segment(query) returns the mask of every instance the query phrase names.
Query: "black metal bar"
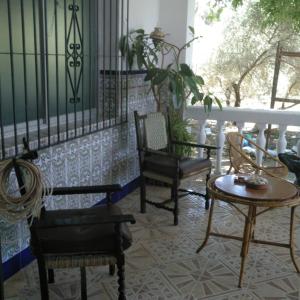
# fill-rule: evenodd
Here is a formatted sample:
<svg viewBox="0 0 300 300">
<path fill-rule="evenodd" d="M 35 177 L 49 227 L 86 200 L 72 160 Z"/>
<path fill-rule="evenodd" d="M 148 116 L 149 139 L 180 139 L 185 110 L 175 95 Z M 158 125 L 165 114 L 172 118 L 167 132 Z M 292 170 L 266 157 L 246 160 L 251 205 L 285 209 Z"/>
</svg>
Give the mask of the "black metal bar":
<svg viewBox="0 0 300 300">
<path fill-rule="evenodd" d="M 25 112 L 26 134 L 26 138 L 28 142 L 29 140 L 29 133 L 28 114 L 28 100 L 27 81 L 27 73 L 26 54 L 26 50 L 25 41 L 26 43 L 25 36 L 25 32 L 24 13 L 24 4 L 23 0 L 20 0 L 21 10 L 21 14 L 22 40 L 23 61 L 24 89 Z"/>
<path fill-rule="evenodd" d="M 123 120 L 123 63 L 122 59 L 120 60 L 121 66 L 121 70 L 120 75 L 121 73 L 121 85 L 120 90 L 121 88 L 120 95 L 120 112 L 121 110 L 120 119 L 121 117 L 120 121 L 122 124 Z M 124 23 L 123 25 L 124 19 L 124 0 L 122 0 L 121 5 L 121 37 L 123 37 L 124 33 Z"/>
<path fill-rule="evenodd" d="M 118 80 L 119 74 L 118 69 L 119 71 L 118 64 L 118 51 L 119 53 L 118 44 L 119 26 L 119 0 L 116 0 L 116 20 L 115 27 L 116 25 L 115 36 L 115 97 L 114 101 L 115 105 L 115 110 L 114 114 L 115 124 L 117 124 L 117 110 L 118 100 L 119 88 L 119 84 Z"/>
<path fill-rule="evenodd" d="M 106 70 L 106 4 L 105 6 L 106 0 L 103 0 L 103 61 L 102 88 L 102 118 L 103 126 L 105 123 L 105 92 Z"/>
<path fill-rule="evenodd" d="M 57 14 L 57 1 L 55 0 L 53 0 L 54 7 L 55 27 L 55 54 L 56 76 L 56 109 L 57 129 L 58 143 L 60 140 L 60 119 L 59 100 L 59 81 L 58 58 L 58 33 Z"/>
<path fill-rule="evenodd" d="M 81 18 L 82 16 L 81 23 L 82 30 L 81 45 L 81 59 L 82 77 L 82 95 L 81 99 L 82 113 L 82 136 L 84 133 L 84 101 L 85 103 L 84 94 L 84 4 L 83 6 L 84 1 L 82 0 L 81 1 Z"/>
<path fill-rule="evenodd" d="M 14 62 L 13 55 L 14 54 L 10 53 L 10 57 L 11 75 L 12 87 L 13 113 L 14 133 L 15 153 L 16 155 L 18 152 L 17 133 L 16 117 L 16 113 L 15 94 L 15 86 L 14 67 Z M 12 28 L 12 22 L 11 13 L 10 0 L 7 0 L 8 19 L 9 39 L 9 48 L 11 53 L 13 51 L 13 47 Z"/>
<path fill-rule="evenodd" d="M 77 89 L 77 60 L 74 59 L 74 85 L 75 89 L 73 90 L 74 104 L 74 122 L 75 138 L 77 135 L 77 98 L 78 94 Z M 76 26 L 75 17 L 76 19 L 75 10 L 75 0 L 73 0 L 73 9 L 72 13 L 73 23 L 73 32 L 74 44 L 73 42 L 74 47 L 73 51 L 76 51 Z"/>
<path fill-rule="evenodd" d="M 67 73 L 68 67 L 68 45 L 67 22 L 67 7 L 66 0 L 64 0 L 64 18 L 65 36 L 65 104 L 66 122 L 66 140 L 70 139 L 69 138 L 69 127 L 68 108 L 68 77 Z"/>
<path fill-rule="evenodd" d="M 128 66 L 128 61 L 126 58 L 126 123 L 128 120 L 128 90 L 129 86 L 128 85 L 129 81 L 128 74 L 129 64 Z M 127 22 L 126 26 L 127 26 L 126 30 L 126 34 L 128 38 L 129 30 L 129 0 L 127 0 L 127 9 L 126 14 L 127 12 L 127 18 L 126 22 Z M 128 44 L 128 39 L 127 42 Z"/>
<path fill-rule="evenodd" d="M 111 127 L 111 115 L 112 89 L 112 84 L 111 86 L 112 80 L 112 1 L 110 1 L 110 9 L 109 32 L 109 37 L 110 35 L 109 44 L 109 127 Z"/>
<path fill-rule="evenodd" d="M 36 38 L 37 40 L 37 36 L 36 17 L 36 10 L 35 6 L 36 4 L 36 0 L 32 0 L 33 12 L 33 23 L 34 37 L 34 41 L 35 69 L 35 73 L 36 97 L 36 106 L 37 130 L 38 144 L 38 148 L 40 148 L 40 116 L 39 97 L 39 83 L 38 64 L 37 44 Z"/>
<path fill-rule="evenodd" d="M 89 132 L 91 132 L 92 122 L 92 116 L 91 97 L 91 92 L 93 88 L 92 79 L 92 61 L 91 57 L 92 53 L 91 42 L 91 32 L 92 24 L 91 19 L 92 21 L 91 14 L 92 16 L 91 5 L 91 1 L 93 0 L 89 0 L 89 31 L 88 29 L 89 35 L 89 92 L 88 90 L 89 96 Z"/>
<path fill-rule="evenodd" d="M 50 146 L 51 140 L 51 133 L 50 128 L 51 130 L 50 117 L 50 113 L 49 85 L 49 58 L 47 54 L 48 54 L 48 26 L 47 7 L 47 1 L 48 0 L 44 1 L 44 13 L 45 23 L 44 31 L 45 51 L 44 53 L 45 57 L 46 73 L 45 71 L 46 83 L 46 96 L 47 116 L 47 123 L 48 141 L 48 146 Z"/>
</svg>

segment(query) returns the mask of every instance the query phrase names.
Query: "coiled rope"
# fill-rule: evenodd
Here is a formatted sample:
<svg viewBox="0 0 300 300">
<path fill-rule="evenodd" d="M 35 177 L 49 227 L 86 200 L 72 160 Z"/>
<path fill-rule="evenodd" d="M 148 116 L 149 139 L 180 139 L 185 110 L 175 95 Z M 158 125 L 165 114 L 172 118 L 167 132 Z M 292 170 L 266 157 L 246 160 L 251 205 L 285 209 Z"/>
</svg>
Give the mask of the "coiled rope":
<svg viewBox="0 0 300 300">
<path fill-rule="evenodd" d="M 32 163 L 28 161 L 20 159 L 13 160 L 9 159 L 0 162 L 0 217 L 11 223 L 16 223 L 21 220 L 27 218 L 32 220 L 40 217 L 41 210 L 44 205 L 43 197 L 52 193 L 52 190 L 47 183 L 48 183 L 43 177 L 38 167 L 37 167 Z M 13 186 L 10 180 L 14 169 L 15 163 L 19 168 L 24 182 L 24 186 L 19 188 L 15 191 L 11 191 Z M 21 192 L 22 188 L 25 188 L 25 192 L 22 196 Z"/>
</svg>

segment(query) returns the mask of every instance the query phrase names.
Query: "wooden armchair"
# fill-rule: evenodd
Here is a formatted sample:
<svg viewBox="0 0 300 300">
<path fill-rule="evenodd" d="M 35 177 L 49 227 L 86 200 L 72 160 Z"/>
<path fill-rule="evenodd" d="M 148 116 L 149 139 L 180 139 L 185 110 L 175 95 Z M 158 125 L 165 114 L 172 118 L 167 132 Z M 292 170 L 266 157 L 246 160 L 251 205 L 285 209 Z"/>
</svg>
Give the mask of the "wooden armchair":
<svg viewBox="0 0 300 300">
<path fill-rule="evenodd" d="M 181 142 L 173 140 L 171 134 L 171 127 L 169 114 L 166 116 L 159 112 L 155 113 L 150 113 L 146 115 L 139 115 L 136 110 L 134 113 L 137 139 L 137 147 L 139 156 L 140 172 L 140 185 L 141 193 L 140 197 L 142 214 L 146 212 L 146 203 L 153 205 L 158 208 L 164 209 L 172 212 L 174 216 L 174 225 L 178 225 L 178 191 L 192 194 L 204 197 L 206 210 L 209 208 L 209 196 L 206 189 L 205 194 L 179 188 L 181 180 L 194 175 L 202 173 L 206 175 L 206 184 L 210 177 L 212 164 L 210 160 L 210 154 L 212 149 L 217 149 L 217 147 L 207 145 Z M 171 187 L 171 201 L 175 204 L 171 208 L 164 203 L 157 203 L 146 198 L 146 179 L 151 179 L 165 184 Z M 202 148 L 206 149 L 206 158 L 201 158 L 181 157 L 175 154 L 174 149 L 175 146 L 185 146 L 197 148 Z"/>
<path fill-rule="evenodd" d="M 260 173 L 274 177 L 284 177 L 288 174 L 288 170 L 286 166 L 276 157 L 274 157 L 251 140 L 240 134 L 236 132 L 229 132 L 226 137 L 229 147 L 230 168 L 227 173 L 229 174 L 232 170 L 236 173 Z M 248 154 L 243 150 L 243 146 L 245 141 L 252 147 L 257 151 L 261 151 L 267 163 L 263 163 L 262 165 L 258 165 L 256 161 Z"/>
<path fill-rule="evenodd" d="M 125 295 L 124 274 L 124 250 L 130 247 L 132 240 L 131 235 L 126 223 L 135 223 L 135 218 L 131 215 L 123 215 L 120 209 L 111 203 L 111 194 L 121 190 L 121 186 L 117 184 L 112 185 L 71 187 L 64 187 L 54 188 L 52 195 L 66 195 L 100 193 L 106 193 L 107 197 L 106 205 L 98 206 L 90 208 L 78 209 L 63 209 L 51 211 L 42 210 L 40 219 L 34 219 L 30 228 L 31 237 L 30 244 L 33 253 L 37 259 L 39 272 L 41 295 L 41 300 L 49 300 L 48 282 L 54 282 L 54 269 L 59 268 L 72 268 L 76 267 L 80 268 L 81 274 L 81 299 L 87 300 L 86 281 L 86 274 L 85 267 L 90 266 L 109 265 L 110 275 L 114 274 L 115 265 L 117 265 L 118 271 L 119 294 L 118 299 L 122 300 L 126 299 Z M 16 161 L 14 161 L 14 168 L 19 185 L 21 194 L 26 193 L 26 185 L 24 186 L 25 179 Z M 37 156 L 37 152 L 29 152 L 20 159 L 35 159 Z"/>
</svg>

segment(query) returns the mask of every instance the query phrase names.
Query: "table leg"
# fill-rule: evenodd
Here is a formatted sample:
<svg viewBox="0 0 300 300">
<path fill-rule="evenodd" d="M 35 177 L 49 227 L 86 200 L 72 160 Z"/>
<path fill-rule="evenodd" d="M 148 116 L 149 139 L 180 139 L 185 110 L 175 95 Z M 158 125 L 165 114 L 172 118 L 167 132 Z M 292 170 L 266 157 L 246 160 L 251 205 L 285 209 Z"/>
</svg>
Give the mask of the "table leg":
<svg viewBox="0 0 300 300">
<path fill-rule="evenodd" d="M 293 207 L 291 208 L 290 225 L 290 253 L 292 261 L 295 267 L 297 272 L 300 273 L 300 270 L 298 264 L 296 262 L 294 250 L 294 226 L 295 208 L 297 207 Z"/>
<path fill-rule="evenodd" d="M 248 216 L 246 217 L 245 218 L 245 222 L 243 238 L 243 242 L 241 252 L 241 265 L 240 270 L 239 283 L 238 287 L 240 287 L 241 288 L 244 270 L 245 265 L 245 261 L 248 253 L 249 247 L 250 242 L 252 233 L 253 222 L 255 217 L 255 209 L 253 206 L 249 206 L 248 212 Z"/>
<path fill-rule="evenodd" d="M 207 227 L 206 234 L 205 238 L 203 242 L 200 246 L 196 251 L 196 253 L 198 253 L 203 249 L 207 242 L 211 231 L 212 218 L 213 214 L 214 204 L 214 198 L 212 198 L 211 201 L 210 209 L 209 214 L 208 224 Z"/>
<path fill-rule="evenodd" d="M 253 208 L 253 221 L 252 228 L 251 239 L 254 240 L 255 238 L 255 233 L 256 217 L 256 211 L 257 209 L 255 205 Z"/>
</svg>

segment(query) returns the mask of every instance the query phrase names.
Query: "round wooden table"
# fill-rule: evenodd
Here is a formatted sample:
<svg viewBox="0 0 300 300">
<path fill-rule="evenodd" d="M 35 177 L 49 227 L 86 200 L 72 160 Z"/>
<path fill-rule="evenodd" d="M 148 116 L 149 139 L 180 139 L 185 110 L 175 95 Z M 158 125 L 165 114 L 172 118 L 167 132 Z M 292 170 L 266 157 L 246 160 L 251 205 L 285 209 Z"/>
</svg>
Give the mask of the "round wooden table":
<svg viewBox="0 0 300 300">
<path fill-rule="evenodd" d="M 201 246 L 197 250 L 198 254 L 207 243 L 209 236 L 215 236 L 243 241 L 242 242 L 241 257 L 241 264 L 239 280 L 239 288 L 242 284 L 245 261 L 248 253 L 250 242 L 289 248 L 292 261 L 298 273 L 300 273 L 300 269 L 295 260 L 294 247 L 294 219 L 295 209 L 300 203 L 300 199 L 298 195 L 298 190 L 293 184 L 281 179 L 273 177 L 266 177 L 268 180 L 268 188 L 263 190 L 258 190 L 246 187 L 246 183 L 236 183 L 236 175 L 225 175 L 216 177 L 210 179 L 208 183 L 208 189 L 211 199 L 211 203 L 206 234 L 205 238 Z M 282 207 L 291 207 L 290 228 L 290 234 L 289 243 L 285 244 L 271 241 L 267 241 L 255 239 L 254 232 L 256 217 L 272 209 Z M 226 202 L 232 206 L 245 217 L 245 221 L 243 237 L 239 237 L 235 236 L 212 232 L 211 229 L 214 205 L 214 200 L 220 200 Z M 235 204 L 248 205 L 248 213 L 246 214 Z M 258 206 L 263 209 L 257 212 Z"/>
</svg>

